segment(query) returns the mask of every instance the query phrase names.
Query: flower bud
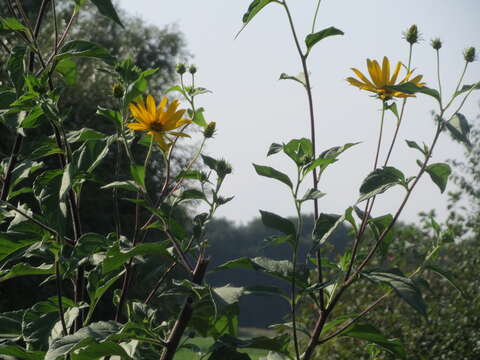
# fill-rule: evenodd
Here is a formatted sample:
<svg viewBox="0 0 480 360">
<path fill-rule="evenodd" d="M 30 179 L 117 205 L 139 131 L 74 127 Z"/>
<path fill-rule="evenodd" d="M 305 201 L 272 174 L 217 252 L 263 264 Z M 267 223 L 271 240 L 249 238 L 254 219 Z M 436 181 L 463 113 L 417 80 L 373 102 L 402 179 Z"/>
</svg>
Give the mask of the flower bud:
<svg viewBox="0 0 480 360">
<path fill-rule="evenodd" d="M 441 42 L 440 38 L 435 38 L 431 40 L 431 45 L 433 48 L 434 49 L 438 51 L 442 46 L 442 42 Z"/>
<path fill-rule="evenodd" d="M 217 175 L 221 178 L 223 178 L 227 175 L 232 173 L 232 168 L 230 164 L 225 160 L 222 159 L 218 161 L 217 166 Z"/>
<path fill-rule="evenodd" d="M 216 122 L 210 122 L 206 127 L 203 133 L 205 138 L 211 138 L 214 136 L 216 128 Z"/>
<path fill-rule="evenodd" d="M 122 98 L 124 94 L 124 90 L 123 86 L 119 83 L 115 83 L 112 88 L 113 96 L 116 98 Z"/>
<path fill-rule="evenodd" d="M 474 47 L 470 47 L 464 50 L 464 58 L 466 62 L 472 62 L 476 60 L 476 50 Z"/>
<path fill-rule="evenodd" d="M 404 37 L 406 40 L 406 41 L 412 45 L 419 42 L 419 34 L 418 29 L 416 24 L 412 25 L 404 32 Z"/>
<path fill-rule="evenodd" d="M 194 65 L 192 65 L 189 67 L 189 71 L 192 75 L 196 73 L 197 71 L 197 67 Z"/>
<path fill-rule="evenodd" d="M 179 75 L 183 75 L 186 71 L 186 65 L 182 63 L 180 63 L 176 65 L 176 71 Z"/>
</svg>

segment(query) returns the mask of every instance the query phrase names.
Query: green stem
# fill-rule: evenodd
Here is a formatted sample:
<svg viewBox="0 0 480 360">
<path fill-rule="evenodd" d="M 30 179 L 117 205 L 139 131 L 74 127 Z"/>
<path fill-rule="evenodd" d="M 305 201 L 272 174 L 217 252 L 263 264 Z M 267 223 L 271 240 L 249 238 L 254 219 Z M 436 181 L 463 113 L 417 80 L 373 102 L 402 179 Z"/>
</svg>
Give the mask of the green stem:
<svg viewBox="0 0 480 360">
<path fill-rule="evenodd" d="M 383 134 L 384 121 L 385 115 L 385 106 L 386 108 L 385 100 L 382 104 L 382 112 L 380 126 L 378 140 L 375 158 L 373 169 L 374 170 L 377 168 L 379 157 L 381 146 Z"/>
<path fill-rule="evenodd" d="M 440 99 L 440 103 L 441 105 L 442 95 L 442 89 L 440 71 L 440 56 L 438 48 L 436 51 L 436 56 L 437 72 L 437 76 L 439 91 Z"/>
<path fill-rule="evenodd" d="M 316 22 L 318 16 L 320 4 L 321 4 L 321 0 L 318 0 L 316 7 L 316 8 L 313 20 L 311 33 L 313 33 L 315 32 Z"/>
</svg>

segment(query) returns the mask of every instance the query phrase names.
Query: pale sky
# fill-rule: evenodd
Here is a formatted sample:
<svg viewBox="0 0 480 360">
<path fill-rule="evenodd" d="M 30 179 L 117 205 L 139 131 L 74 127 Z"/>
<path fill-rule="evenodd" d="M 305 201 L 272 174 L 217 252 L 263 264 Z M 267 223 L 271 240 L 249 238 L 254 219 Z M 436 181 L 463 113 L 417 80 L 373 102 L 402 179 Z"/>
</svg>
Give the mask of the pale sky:
<svg viewBox="0 0 480 360">
<path fill-rule="evenodd" d="M 199 69 L 198 84 L 214 92 L 198 98 L 199 105 L 205 107 L 207 121 L 217 121 L 218 134 L 208 145 L 206 152 L 213 157 L 223 157 L 232 163 L 235 172 L 225 182 L 224 195 L 236 195 L 233 201 L 218 210 L 218 215 L 243 223 L 258 215 L 258 209 L 268 210 L 283 216 L 294 215 L 293 203 L 286 185 L 256 175 L 252 163 L 272 166 L 293 176 L 294 170 L 286 156 L 265 157 L 271 142 L 288 142 L 291 138 L 310 137 L 306 98 L 303 89 L 292 81 L 277 81 L 282 72 L 296 76 L 302 69 L 281 6 L 270 3 L 234 41 L 234 36 L 242 25 L 241 19 L 251 0 L 177 0 L 173 1 L 119 0 L 120 6 L 128 12 L 142 17 L 146 23 L 161 27 L 175 23 L 184 34 L 188 50 Z M 342 155 L 340 161 L 327 170 L 320 184 L 320 190 L 328 194 L 320 200 L 320 212 L 341 213 L 357 200 L 359 186 L 372 167 L 380 116 L 380 102 L 346 83 L 345 78 L 352 75 L 350 68 L 355 67 L 365 72 L 365 58 L 378 59 L 388 56 L 392 62 L 407 62 L 408 45 L 402 38 L 402 32 L 412 24 L 418 25 L 423 41 L 414 47 L 413 66 L 418 74 L 423 74 L 428 87 L 437 88 L 435 60 L 435 53 L 429 44 L 431 38 L 440 37 L 443 43 L 441 51 L 442 85 L 445 98 L 453 91 L 464 64 L 462 53 L 466 47 L 475 46 L 480 51 L 480 0 L 406 0 L 402 1 L 372 0 L 323 0 L 321 6 L 316 30 L 334 26 L 344 31 L 345 35 L 326 39 L 314 48 L 309 59 L 316 111 L 317 153 L 331 147 L 349 142 L 363 142 Z M 434 126 L 430 113 L 437 105 L 432 98 L 421 95 L 416 99 L 410 100 L 391 163 L 409 176 L 416 174 L 418 153 L 406 146 L 404 139 L 430 143 L 434 133 Z M 442 195 L 426 175 L 415 191 L 401 218 L 406 221 L 416 221 L 418 211 L 434 209 L 441 215 L 445 214 L 446 193 Z M 316 0 L 291 1 L 290 5 L 301 40 L 309 32 Z M 463 157 L 463 147 L 443 134 L 432 162 Z M 403 193 L 401 189 L 392 189 L 376 202 L 375 216 L 395 211 Z M 473 123 L 479 111 L 480 90 L 471 97 L 462 113 Z M 480 80 L 480 61 L 470 65 L 464 82 L 470 84 Z M 393 135 L 394 117 L 388 116 L 385 122 L 386 140 Z"/>
</svg>

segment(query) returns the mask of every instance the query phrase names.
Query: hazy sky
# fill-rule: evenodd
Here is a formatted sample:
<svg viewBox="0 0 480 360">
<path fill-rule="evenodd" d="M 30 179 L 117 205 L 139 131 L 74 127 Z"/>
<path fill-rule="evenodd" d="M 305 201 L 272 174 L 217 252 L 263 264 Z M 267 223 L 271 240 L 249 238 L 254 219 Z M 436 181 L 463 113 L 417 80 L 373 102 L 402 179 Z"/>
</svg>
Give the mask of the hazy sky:
<svg viewBox="0 0 480 360">
<path fill-rule="evenodd" d="M 279 5 L 271 4 L 260 13 L 235 41 L 234 36 L 241 26 L 241 19 L 251 0 L 177 0 L 173 1 L 121 0 L 119 5 L 130 13 L 141 16 L 146 23 L 161 26 L 175 24 L 184 34 L 192 60 L 199 68 L 198 83 L 214 92 L 198 99 L 199 105 L 206 107 L 207 120 L 217 122 L 218 136 L 208 144 L 207 153 L 215 157 L 223 157 L 233 163 L 234 173 L 225 184 L 224 194 L 237 196 L 232 202 L 219 209 L 218 215 L 238 221 L 247 221 L 258 214 L 258 209 L 265 209 L 286 216 L 295 212 L 286 186 L 256 175 L 251 162 L 275 167 L 293 175 L 293 166 L 281 155 L 265 158 L 271 142 L 286 142 L 293 138 L 310 137 L 306 99 L 303 88 L 292 81 L 277 81 L 280 73 L 295 75 L 302 71 L 284 13 Z M 431 38 L 440 37 L 444 44 L 441 50 L 442 84 L 445 97 L 453 91 L 464 63 L 462 52 L 468 46 L 480 47 L 480 0 L 405 0 L 400 2 L 383 0 L 323 0 L 316 29 L 334 26 L 344 31 L 345 36 L 328 38 L 316 46 L 309 58 L 317 121 L 317 153 L 330 147 L 350 142 L 363 142 L 342 155 L 341 160 L 327 169 L 319 188 L 328 195 L 320 200 L 321 212 L 340 213 L 357 199 L 359 185 L 371 169 L 380 118 L 380 103 L 366 92 L 357 90 L 344 80 L 351 75 L 350 66 L 365 71 L 365 58 L 380 59 L 386 55 L 392 62 L 407 61 L 408 45 L 402 38 L 402 32 L 413 23 L 419 26 L 423 41 L 414 47 L 413 64 L 418 74 L 423 74 L 428 86 L 436 88 L 435 51 L 428 45 Z M 399 142 L 390 162 L 410 177 L 419 169 L 416 164 L 417 152 L 406 146 L 404 139 L 430 143 L 435 130 L 430 111 L 437 108 L 433 98 L 420 96 L 409 101 Z M 417 188 L 403 215 L 404 220 L 415 221 L 417 212 L 435 208 L 439 214 L 445 214 L 445 193 L 442 197 L 437 188 L 426 175 Z M 290 5 L 301 39 L 309 32 L 316 0 L 291 1 Z M 445 134 L 439 142 L 433 161 L 462 157 L 463 148 Z M 402 189 L 392 189 L 377 202 L 374 216 L 395 210 L 400 200 Z M 480 111 L 478 104 L 480 92 L 476 92 L 462 112 L 473 122 Z M 474 62 L 469 68 L 464 83 L 470 84 L 480 80 L 480 62 Z M 394 118 L 390 116 L 385 121 L 387 140 L 393 134 Z"/>
</svg>

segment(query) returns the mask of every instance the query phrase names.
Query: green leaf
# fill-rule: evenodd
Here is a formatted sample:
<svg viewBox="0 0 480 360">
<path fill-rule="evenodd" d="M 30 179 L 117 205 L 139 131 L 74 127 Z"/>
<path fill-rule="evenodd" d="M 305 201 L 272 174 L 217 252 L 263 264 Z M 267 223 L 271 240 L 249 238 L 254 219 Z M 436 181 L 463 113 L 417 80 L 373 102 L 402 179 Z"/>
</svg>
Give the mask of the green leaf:
<svg viewBox="0 0 480 360">
<path fill-rule="evenodd" d="M 345 331 L 340 335 L 347 336 L 368 341 L 369 342 L 374 343 L 378 345 L 389 352 L 402 358 L 406 358 L 406 351 L 402 343 L 397 339 L 389 339 L 384 336 L 377 328 L 369 324 L 360 324 L 356 323 L 351 326 Z"/>
<path fill-rule="evenodd" d="M 196 110 L 192 119 L 193 122 L 199 126 L 204 127 L 204 128 L 208 125 L 205 119 L 204 114 L 204 108 L 200 108 Z"/>
<path fill-rule="evenodd" d="M 26 27 L 19 21 L 16 18 L 10 17 L 1 20 L 0 25 L 0 30 L 23 31 L 27 33 L 28 29 L 27 27 Z"/>
<path fill-rule="evenodd" d="M 342 216 L 333 214 L 329 214 L 321 213 L 317 220 L 316 220 L 312 235 L 314 241 L 316 245 L 322 245 L 333 233 L 338 227 L 345 219 L 345 216 Z"/>
<path fill-rule="evenodd" d="M 97 305 L 100 300 L 105 293 L 110 287 L 116 283 L 125 272 L 124 270 L 116 274 L 114 273 L 110 273 L 105 276 L 101 277 L 97 272 L 91 271 L 88 277 L 87 289 L 90 300 L 89 309 L 84 321 L 85 325 L 89 323 L 93 315 Z"/>
<path fill-rule="evenodd" d="M 322 152 L 318 157 L 305 167 L 303 171 L 303 175 L 304 175 L 318 167 L 320 168 L 319 177 L 327 167 L 331 164 L 337 161 L 338 156 L 348 149 L 360 143 L 358 142 L 356 143 L 348 143 L 341 146 L 336 146 L 328 149 Z"/>
<path fill-rule="evenodd" d="M 102 273 L 106 274 L 120 267 L 130 259 L 136 256 L 155 255 L 170 258 L 171 256 L 167 249 L 168 244 L 164 241 L 165 242 L 146 243 L 142 243 L 132 248 L 121 249 L 118 243 L 113 244 L 111 248 L 107 251 L 106 256 L 102 263 Z"/>
<path fill-rule="evenodd" d="M 454 139 L 465 144 L 465 145 L 471 149 L 472 145 L 469 139 L 470 128 L 471 128 L 467 120 L 464 115 L 460 113 L 456 113 L 448 122 L 444 122 L 451 135 Z"/>
<path fill-rule="evenodd" d="M 206 199 L 205 195 L 202 191 L 195 189 L 188 189 L 184 191 L 183 191 L 180 197 L 183 200 L 204 200 Z"/>
<path fill-rule="evenodd" d="M 67 85 L 72 86 L 76 84 L 77 80 L 77 63 L 71 59 L 69 58 L 64 58 L 63 60 L 59 61 L 55 67 L 55 70 L 62 75 L 63 79 Z"/>
<path fill-rule="evenodd" d="M 145 170 L 144 166 L 140 165 L 132 164 L 130 166 L 130 172 L 135 182 L 139 187 L 145 191 L 146 190 L 145 181 Z"/>
<path fill-rule="evenodd" d="M 279 80 L 292 80 L 297 82 L 306 87 L 306 82 L 304 73 L 302 72 L 296 76 L 292 76 L 285 73 L 282 73 L 279 78 Z"/>
<path fill-rule="evenodd" d="M 465 292 L 459 285 L 456 281 L 456 280 L 453 273 L 447 270 L 442 269 L 441 267 L 433 264 L 429 264 L 425 266 L 425 269 L 431 270 L 433 272 L 447 280 L 466 300 L 469 300 L 470 298 Z"/>
<path fill-rule="evenodd" d="M 311 188 L 309 189 L 308 189 L 300 201 L 303 202 L 309 200 L 313 200 L 318 199 L 326 195 L 327 194 L 320 191 L 312 188 Z"/>
<path fill-rule="evenodd" d="M 283 145 L 281 144 L 276 143 L 272 143 L 269 148 L 267 155 L 268 156 L 275 154 L 279 152 L 283 149 Z"/>
<path fill-rule="evenodd" d="M 92 3 L 96 5 L 100 13 L 105 16 L 109 18 L 122 27 L 124 27 L 113 5 L 111 0 L 90 0 Z"/>
<path fill-rule="evenodd" d="M 452 171 L 450 166 L 445 163 L 436 163 L 430 165 L 426 167 L 426 171 L 430 176 L 432 180 L 439 188 L 442 194 L 445 191 L 448 179 Z"/>
<path fill-rule="evenodd" d="M 8 312 L 0 313 L 0 338 L 5 339 L 10 339 L 11 341 L 15 341 L 19 340 L 22 336 L 22 321 L 24 310 L 19 310 L 17 311 L 12 311 Z"/>
<path fill-rule="evenodd" d="M 292 274 L 293 266 L 291 262 L 287 260 L 275 260 L 264 257 L 259 257 L 251 258 L 243 257 L 229 261 L 219 266 L 212 271 L 214 272 L 236 268 L 243 268 L 263 272 L 272 276 L 288 281 L 292 281 Z M 308 271 L 300 271 L 297 267 L 296 281 L 298 286 L 307 287 L 307 281 Z"/>
<path fill-rule="evenodd" d="M 20 128 L 21 127 L 25 129 L 29 129 L 38 127 L 41 123 L 41 118 L 44 113 L 42 107 L 37 105 L 37 106 L 33 107 L 23 119 L 20 124 Z"/>
<path fill-rule="evenodd" d="M 15 46 L 12 50 L 11 54 L 6 64 L 6 69 L 8 73 L 10 80 L 14 86 L 16 90 L 17 94 L 20 94 L 24 84 L 25 80 L 25 67 L 24 60 L 26 53 L 26 48 L 22 46 Z"/>
<path fill-rule="evenodd" d="M 9 358 L 11 357 L 16 359 L 27 360 L 43 360 L 46 353 L 39 351 L 29 351 L 17 345 L 4 345 L 0 345 L 0 355 L 5 355 Z"/>
<path fill-rule="evenodd" d="M 467 92 L 473 89 L 473 90 L 477 90 L 480 89 L 480 82 L 476 82 L 478 83 L 467 85 L 465 85 L 454 94 L 454 98 L 455 97 L 465 92 Z"/>
<path fill-rule="evenodd" d="M 116 181 L 101 187 L 101 189 L 119 188 L 125 190 L 129 191 L 136 192 L 140 190 L 140 188 L 135 182 L 131 181 Z"/>
<path fill-rule="evenodd" d="M 280 232 L 286 235 L 290 235 L 295 236 L 296 232 L 295 225 L 291 221 L 273 213 L 265 211 L 260 210 L 261 216 L 262 221 L 265 226 L 271 228 Z"/>
<path fill-rule="evenodd" d="M 283 150 L 285 154 L 286 154 L 299 166 L 307 162 L 312 159 L 313 153 L 313 149 L 312 144 L 310 140 L 306 138 L 299 139 L 294 139 L 290 141 L 285 145 L 283 146 Z"/>
<path fill-rule="evenodd" d="M 411 82 L 407 82 L 405 83 L 397 85 L 387 86 L 386 87 L 387 89 L 392 90 L 399 91 L 408 94 L 413 94 L 420 93 L 428 95 L 434 98 L 440 103 L 441 101 L 439 92 L 437 90 L 429 88 L 425 86 L 420 86 L 422 87 L 417 86 L 415 83 Z"/>
<path fill-rule="evenodd" d="M 240 33 L 246 26 L 263 8 L 269 4 L 273 2 L 275 2 L 275 0 L 255 0 L 250 3 L 250 4 L 247 10 L 247 12 L 243 15 L 242 19 L 243 25 L 239 32 L 237 33 L 236 38 Z"/>
<path fill-rule="evenodd" d="M 418 288 L 412 280 L 403 276 L 401 272 L 393 268 L 392 270 L 383 272 L 379 271 L 364 272 L 362 275 L 371 280 L 378 283 L 384 283 L 392 287 L 396 294 L 418 312 L 425 317 L 427 317 L 427 307 Z"/>
<path fill-rule="evenodd" d="M 60 188 L 59 193 L 60 209 L 64 217 L 68 216 L 67 215 L 67 195 L 69 191 L 72 187 L 72 181 L 74 177 L 74 167 L 72 163 L 68 163 L 65 167 L 63 171 L 62 179 Z"/>
<path fill-rule="evenodd" d="M 120 128 L 123 120 L 122 119 L 121 112 L 110 109 L 99 107 L 96 113 L 97 114 L 104 117 L 109 120 L 113 122 L 117 128 Z"/>
<path fill-rule="evenodd" d="M 258 175 L 266 177 L 275 179 L 285 184 L 291 188 L 293 187 L 293 185 L 289 177 L 285 174 L 271 167 L 258 165 L 257 164 L 253 164 L 254 167 Z"/>
<path fill-rule="evenodd" d="M 114 65 L 115 59 L 108 50 L 101 46 L 97 44 L 90 42 L 82 40 L 72 40 L 74 41 L 67 42 L 60 50 L 57 56 L 55 57 L 56 61 L 60 61 L 66 58 L 75 57 L 82 57 L 95 58 L 103 61 L 108 65 Z"/>
<path fill-rule="evenodd" d="M 105 138 L 107 136 L 103 133 L 99 132 L 99 131 L 87 128 L 81 128 L 83 129 L 68 132 L 67 137 L 67 141 L 70 143 L 81 142 L 89 140 L 100 140 Z"/>
<path fill-rule="evenodd" d="M 54 340 L 50 346 L 44 360 L 58 360 L 78 349 L 82 349 L 88 352 L 88 347 L 92 345 L 94 350 L 98 351 L 98 345 L 104 345 L 100 348 L 106 349 L 104 348 L 108 347 L 111 355 L 118 355 L 122 357 L 122 359 L 131 359 L 131 358 L 120 345 L 110 342 L 105 342 L 109 337 L 114 335 L 120 331 L 120 324 L 112 321 L 100 321 L 92 324 L 79 330 L 72 335 L 68 335 Z M 80 357 L 81 360 L 88 359 L 93 359 L 90 357 Z M 101 354 L 105 354 L 103 350 Z"/>
<path fill-rule="evenodd" d="M 305 43 L 307 47 L 307 52 L 310 52 L 311 48 L 320 41 L 327 37 L 339 35 L 344 35 L 344 32 L 332 26 L 333 27 L 326 28 L 318 32 L 307 35 L 305 39 Z"/>
<path fill-rule="evenodd" d="M 393 167 L 384 167 L 376 169 L 367 176 L 363 182 L 360 188 L 360 197 L 357 202 L 358 203 L 384 192 L 391 187 L 398 184 L 402 184 L 405 180 L 403 173 L 399 170 Z"/>
<path fill-rule="evenodd" d="M 0 271 L 0 282 L 2 282 L 12 278 L 23 276 L 32 275 L 49 275 L 55 273 L 54 266 L 53 264 L 43 264 L 36 267 L 26 263 L 19 263 L 15 265 L 11 268 L 12 269 Z"/>
<path fill-rule="evenodd" d="M 406 144 L 407 142 L 408 147 L 419 150 L 421 153 L 425 155 L 425 153 L 424 149 L 423 149 L 414 141 L 412 141 L 406 140 Z"/>
</svg>

